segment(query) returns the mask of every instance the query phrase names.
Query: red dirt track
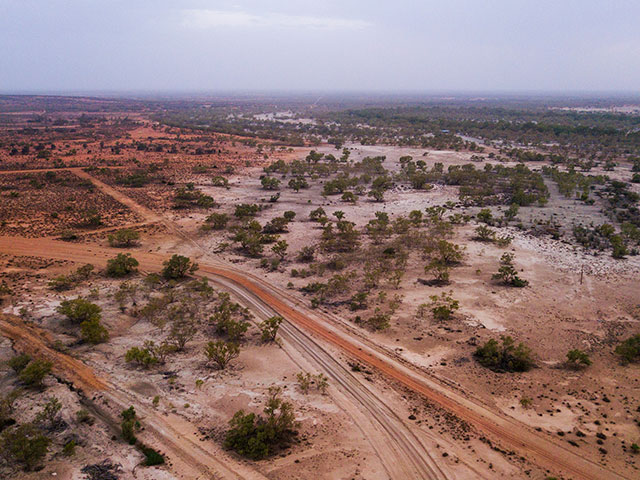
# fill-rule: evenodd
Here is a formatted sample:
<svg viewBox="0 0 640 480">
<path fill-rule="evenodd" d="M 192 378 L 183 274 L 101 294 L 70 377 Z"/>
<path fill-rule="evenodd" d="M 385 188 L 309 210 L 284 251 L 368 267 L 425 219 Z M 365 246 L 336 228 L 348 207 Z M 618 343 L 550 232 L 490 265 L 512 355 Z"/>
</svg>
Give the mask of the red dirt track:
<svg viewBox="0 0 640 480">
<path fill-rule="evenodd" d="M 314 319 L 317 315 L 308 315 L 284 301 L 273 289 L 260 280 L 251 278 L 245 274 L 227 268 L 200 264 L 200 273 L 221 277 L 233 282 L 276 311 L 293 324 L 338 348 L 350 356 L 378 370 L 393 380 L 443 407 L 480 430 L 495 437 L 507 446 L 536 463 L 555 472 L 561 472 L 571 477 L 590 480 L 620 479 L 624 477 L 580 456 L 569 449 L 545 436 L 536 433 L 524 425 L 468 398 L 431 378 L 425 373 L 414 371 L 380 352 L 350 336 L 321 319 Z M 101 247 L 67 243 L 50 239 L 30 239 L 14 237 L 0 237 L 0 252 L 14 255 L 43 257 L 47 258 L 105 265 L 107 259 L 114 257 L 118 250 Z M 158 254 L 140 252 L 135 254 L 143 270 L 158 271 L 166 257 Z"/>
</svg>

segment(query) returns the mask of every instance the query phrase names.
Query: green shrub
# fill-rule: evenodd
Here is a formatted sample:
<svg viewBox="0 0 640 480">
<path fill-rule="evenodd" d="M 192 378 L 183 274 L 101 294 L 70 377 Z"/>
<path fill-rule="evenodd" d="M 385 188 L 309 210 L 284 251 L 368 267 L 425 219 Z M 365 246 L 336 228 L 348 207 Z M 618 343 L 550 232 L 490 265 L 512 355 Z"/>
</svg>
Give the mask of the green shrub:
<svg viewBox="0 0 640 480">
<path fill-rule="evenodd" d="M 135 432 L 141 428 L 140 422 L 138 421 L 135 410 L 133 406 L 132 406 L 127 409 L 122 411 L 121 414 L 122 420 L 121 424 L 122 434 L 123 438 L 131 445 L 135 445 L 137 441 L 135 434 Z"/>
<path fill-rule="evenodd" d="M 579 368 L 586 367 L 592 364 L 592 362 L 589 357 L 585 352 L 578 349 L 572 349 L 567 352 L 567 365 L 573 368 Z"/>
<path fill-rule="evenodd" d="M 80 326 L 82 339 L 86 342 L 94 345 L 106 342 L 109 338 L 109 334 L 107 330 L 101 323 L 99 319 L 94 319 L 82 322 Z"/>
<path fill-rule="evenodd" d="M 526 345 L 520 343 L 516 346 L 514 340 L 509 336 L 501 336 L 502 346 L 496 339 L 491 339 L 482 346 L 477 349 L 474 355 L 478 362 L 482 365 L 495 371 L 504 372 L 522 372 L 527 371 L 532 368 L 534 364 L 531 351 Z"/>
<path fill-rule="evenodd" d="M 229 423 L 230 428 L 227 432 L 224 443 L 225 448 L 230 449 L 243 456 L 256 460 L 262 459 L 274 454 L 279 450 L 287 446 L 296 434 L 296 423 L 292 404 L 281 399 L 280 395 L 281 391 L 279 387 L 270 387 L 267 404 L 264 409 L 265 417 L 251 413 L 245 413 L 243 409 L 235 413 Z"/>
<path fill-rule="evenodd" d="M 136 230 L 130 229 L 122 229 L 108 236 L 108 241 L 111 247 L 118 247 L 122 248 L 129 247 L 136 244 L 140 238 L 140 234 Z"/>
<path fill-rule="evenodd" d="M 261 331 L 261 337 L 262 341 L 268 342 L 272 342 L 276 340 L 277 333 L 281 324 L 284 319 L 280 316 L 275 315 L 258 324 Z"/>
<path fill-rule="evenodd" d="M 450 292 L 450 295 L 443 291 L 440 296 L 434 295 L 430 296 L 431 302 L 431 310 L 435 319 L 439 321 L 448 321 L 454 313 L 459 307 L 459 302 L 452 297 Z"/>
<path fill-rule="evenodd" d="M 27 354 L 21 354 L 11 358 L 8 362 L 9 367 L 10 367 L 17 373 L 15 374 L 20 374 L 25 368 L 31 360 L 31 356 Z"/>
<path fill-rule="evenodd" d="M 620 356 L 625 363 L 634 362 L 640 360 L 640 333 L 627 339 L 615 348 L 615 353 Z"/>
<path fill-rule="evenodd" d="M 526 287 L 529 283 L 529 282 L 518 277 L 517 271 L 513 263 L 514 255 L 510 253 L 505 252 L 500 259 L 500 266 L 498 272 L 491 277 L 495 280 L 499 280 L 503 284 L 519 288 Z"/>
<path fill-rule="evenodd" d="M 209 341 L 205 348 L 205 355 L 207 356 L 208 360 L 213 362 L 219 370 L 226 368 L 230 361 L 239 356 L 239 347 L 236 343 L 220 341 L 215 341 L 217 342 Z"/>
<path fill-rule="evenodd" d="M 70 322 L 74 324 L 80 324 L 84 322 L 97 320 L 101 320 L 101 308 L 97 305 L 90 302 L 80 297 L 72 300 L 65 300 L 57 307 L 56 311 L 61 314 L 65 315 Z"/>
<path fill-rule="evenodd" d="M 0 438 L 0 444 L 3 455 L 11 461 L 21 465 L 27 471 L 35 469 L 46 456 L 51 440 L 41 433 L 39 429 L 31 424 L 25 424 L 17 427 L 5 430 Z"/>
<path fill-rule="evenodd" d="M 189 273 L 191 274 L 197 271 L 198 267 L 197 263 L 193 262 L 187 257 L 175 254 L 167 261 L 163 262 L 164 267 L 162 271 L 163 277 L 167 279 L 179 279 L 185 277 Z"/>
<path fill-rule="evenodd" d="M 140 447 L 141 452 L 145 455 L 145 466 L 152 466 L 161 465 L 165 463 L 164 456 L 155 450 L 142 444 Z"/>
<path fill-rule="evenodd" d="M 52 363 L 46 360 L 34 359 L 20 372 L 19 379 L 28 386 L 37 387 L 41 386 L 44 379 L 51 371 L 52 367 Z"/>
<path fill-rule="evenodd" d="M 106 274 L 110 277 L 118 278 L 126 276 L 136 271 L 139 264 L 139 262 L 129 254 L 125 254 L 119 253 L 116 258 L 108 260 L 107 263 Z"/>
</svg>

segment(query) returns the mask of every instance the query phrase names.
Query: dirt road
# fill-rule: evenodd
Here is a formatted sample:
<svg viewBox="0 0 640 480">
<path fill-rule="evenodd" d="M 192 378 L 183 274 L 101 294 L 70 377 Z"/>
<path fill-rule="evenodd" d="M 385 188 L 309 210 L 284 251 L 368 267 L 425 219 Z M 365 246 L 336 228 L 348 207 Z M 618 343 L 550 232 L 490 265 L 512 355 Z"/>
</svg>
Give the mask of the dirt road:
<svg viewBox="0 0 640 480">
<path fill-rule="evenodd" d="M 17 316 L 0 314 L 0 333 L 13 341 L 15 350 L 46 359 L 53 363 L 53 373 L 60 378 L 70 382 L 84 394 L 85 404 L 112 425 L 119 425 L 117 414 L 114 420 L 112 411 L 119 412 L 133 404 L 138 414 L 143 420 L 145 431 L 138 435 L 141 439 L 166 455 L 172 463 L 172 469 L 177 477 L 192 480 L 203 479 L 234 479 L 267 480 L 264 476 L 250 467 L 235 460 L 210 441 L 203 442 L 199 433 L 193 424 L 175 414 L 162 415 L 138 402 L 131 394 L 110 383 L 108 379 L 98 377 L 90 368 L 80 361 L 52 348 L 51 338 L 46 331 L 27 324 Z M 108 404 L 111 408 L 111 412 L 101 405 Z M 90 395 L 96 400 L 89 400 Z"/>
<path fill-rule="evenodd" d="M 501 414 L 439 383 L 425 374 L 414 370 L 350 335 L 324 319 L 320 315 L 289 303 L 271 286 L 259 279 L 224 267 L 201 264 L 201 272 L 234 283 L 263 304 L 279 313 L 294 326 L 306 334 L 312 333 L 318 338 L 335 346 L 350 356 L 380 371 L 390 378 L 448 410 L 480 430 L 489 434 L 517 452 L 539 465 L 572 477 L 591 480 L 614 479 L 624 479 L 621 475 L 580 456 L 549 437 L 536 433 L 523 424 Z M 100 247 L 71 244 L 48 239 L 29 239 L 14 237 L 0 237 L 0 252 L 18 255 L 27 255 L 105 265 L 107 259 L 115 255 L 116 250 Z M 164 258 L 161 254 L 141 253 L 135 254 L 142 267 L 151 271 L 159 269 Z"/>
</svg>

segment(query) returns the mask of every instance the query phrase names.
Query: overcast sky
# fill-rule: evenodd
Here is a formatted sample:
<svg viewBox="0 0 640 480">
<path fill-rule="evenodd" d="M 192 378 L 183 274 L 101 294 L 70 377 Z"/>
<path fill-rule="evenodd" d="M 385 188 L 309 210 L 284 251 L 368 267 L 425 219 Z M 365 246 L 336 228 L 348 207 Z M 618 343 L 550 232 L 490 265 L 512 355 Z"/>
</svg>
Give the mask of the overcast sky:
<svg viewBox="0 0 640 480">
<path fill-rule="evenodd" d="M 192 91 L 215 92 L 227 90 L 332 91 L 640 91 L 640 0 L 171 0 L 0 0 L 0 92 L 30 91 L 53 92 L 86 91 Z"/>
</svg>

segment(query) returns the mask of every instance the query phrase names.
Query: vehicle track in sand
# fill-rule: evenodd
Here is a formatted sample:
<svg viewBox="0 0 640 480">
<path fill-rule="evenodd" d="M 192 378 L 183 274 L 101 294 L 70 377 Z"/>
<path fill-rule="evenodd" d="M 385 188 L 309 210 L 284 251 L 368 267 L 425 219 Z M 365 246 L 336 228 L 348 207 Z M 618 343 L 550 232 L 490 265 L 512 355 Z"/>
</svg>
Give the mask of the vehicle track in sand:
<svg viewBox="0 0 640 480">
<path fill-rule="evenodd" d="M 450 387 L 440 383 L 423 372 L 411 369 L 397 360 L 343 331 L 337 326 L 322 320 L 321 316 L 298 306 L 293 306 L 286 302 L 275 288 L 263 281 L 244 272 L 237 272 L 226 267 L 200 264 L 200 271 L 234 283 L 278 313 L 308 337 L 310 333 L 336 347 L 349 356 L 366 364 L 414 392 L 430 400 L 469 423 L 480 431 L 485 432 L 535 463 L 556 472 L 587 480 L 624 479 L 621 475 L 578 455 L 554 440 L 533 431 L 525 425 L 457 392 Z M 16 255 L 34 256 L 104 265 L 107 259 L 113 257 L 119 250 L 102 247 L 72 244 L 48 239 L 31 239 L 16 237 L 0 237 L 0 252 Z M 159 254 L 140 252 L 135 255 L 144 270 L 157 271 L 166 257 Z"/>
<path fill-rule="evenodd" d="M 117 429 L 119 422 L 102 404 L 108 404 L 119 412 L 133 404 L 145 427 L 144 432 L 139 435 L 141 439 L 167 455 L 178 478 L 191 479 L 234 479 L 267 480 L 264 476 L 250 467 L 232 459 L 218 447 L 209 441 L 202 443 L 200 434 L 192 423 L 175 414 L 162 415 L 140 403 L 134 396 L 111 383 L 107 378 L 98 377 L 92 369 L 79 360 L 54 349 L 48 332 L 35 326 L 27 324 L 21 318 L 5 314 L 0 314 L 0 334 L 12 340 L 15 350 L 51 361 L 54 375 L 72 384 L 81 393 L 82 403 L 90 408 L 110 426 Z"/>
<path fill-rule="evenodd" d="M 444 408 L 481 431 L 489 434 L 514 450 L 540 466 L 585 480 L 621 479 L 625 477 L 579 455 L 547 436 L 535 432 L 524 424 L 472 399 L 421 370 L 409 367 L 372 343 L 358 338 L 295 301 L 285 292 L 259 278 L 215 260 L 213 265 L 201 264 L 200 271 L 234 285 L 234 291 L 242 290 L 245 298 L 249 295 L 266 307 L 283 316 L 292 328 L 296 328 L 307 353 L 312 343 L 318 343 L 308 334 L 311 333 L 350 356 L 381 372 L 387 377 Z M 68 244 L 49 239 L 25 239 L 17 237 L 0 237 L 0 251 L 17 255 L 28 255 L 101 264 L 114 255 L 116 250 L 93 246 Z M 91 181 L 100 189 L 128 206 L 136 205 L 134 210 L 145 218 L 152 218 L 165 224 L 176 234 L 193 244 L 209 258 L 213 258 L 202 246 L 186 235 L 174 224 L 150 211 L 122 193 L 96 179 L 83 170 L 77 169 L 82 177 Z M 144 269 L 159 270 L 165 257 L 158 254 L 139 252 L 136 257 Z M 423 466 L 425 478 L 439 478 L 437 470 L 432 466 Z M 376 421 L 387 423 L 382 414 Z M 259 305 L 252 301 L 254 308 Z"/>
</svg>

